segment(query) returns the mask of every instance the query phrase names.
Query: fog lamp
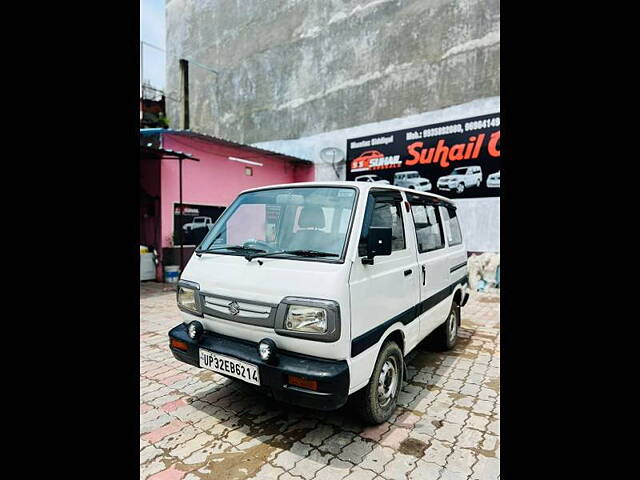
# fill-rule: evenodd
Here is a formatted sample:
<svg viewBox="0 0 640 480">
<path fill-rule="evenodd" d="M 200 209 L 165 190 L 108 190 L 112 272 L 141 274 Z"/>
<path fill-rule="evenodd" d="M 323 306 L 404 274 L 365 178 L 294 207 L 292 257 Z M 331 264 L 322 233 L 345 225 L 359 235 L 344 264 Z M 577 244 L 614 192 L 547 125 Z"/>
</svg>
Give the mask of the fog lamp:
<svg viewBox="0 0 640 480">
<path fill-rule="evenodd" d="M 193 321 L 189 323 L 188 330 L 188 334 L 191 339 L 197 340 L 202 334 L 204 329 L 202 323 L 198 321 Z"/>
<path fill-rule="evenodd" d="M 274 341 L 267 338 L 260 341 L 258 345 L 258 352 L 262 360 L 266 362 L 270 362 L 274 360 L 276 355 L 276 346 Z"/>
</svg>

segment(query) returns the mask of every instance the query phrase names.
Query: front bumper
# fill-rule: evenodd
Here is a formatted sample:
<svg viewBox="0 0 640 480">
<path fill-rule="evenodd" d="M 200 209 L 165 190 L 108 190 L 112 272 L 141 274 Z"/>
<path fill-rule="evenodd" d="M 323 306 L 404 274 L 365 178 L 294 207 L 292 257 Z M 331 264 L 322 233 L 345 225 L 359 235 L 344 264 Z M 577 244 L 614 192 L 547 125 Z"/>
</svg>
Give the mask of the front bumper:
<svg viewBox="0 0 640 480">
<path fill-rule="evenodd" d="M 448 191 L 455 190 L 456 186 L 451 186 L 447 183 L 448 184 L 438 184 L 437 187 L 440 190 Z"/>
<path fill-rule="evenodd" d="M 212 332 L 205 332 L 198 341 L 192 340 L 188 335 L 186 325 L 180 324 L 169 331 L 169 337 L 186 343 L 189 349 L 185 351 L 170 347 L 172 353 L 176 359 L 201 368 L 199 364 L 199 347 L 254 364 L 258 366 L 261 384 L 259 388 L 272 395 L 276 400 L 318 410 L 336 410 L 347 402 L 350 379 L 347 361 L 327 360 L 278 350 L 277 360 L 274 365 L 266 363 L 260 359 L 255 343 L 216 334 Z M 289 374 L 318 381 L 318 392 L 290 385 L 286 382 Z"/>
<path fill-rule="evenodd" d="M 488 180 L 486 184 L 488 188 L 500 188 L 500 181 L 498 180 Z"/>
</svg>

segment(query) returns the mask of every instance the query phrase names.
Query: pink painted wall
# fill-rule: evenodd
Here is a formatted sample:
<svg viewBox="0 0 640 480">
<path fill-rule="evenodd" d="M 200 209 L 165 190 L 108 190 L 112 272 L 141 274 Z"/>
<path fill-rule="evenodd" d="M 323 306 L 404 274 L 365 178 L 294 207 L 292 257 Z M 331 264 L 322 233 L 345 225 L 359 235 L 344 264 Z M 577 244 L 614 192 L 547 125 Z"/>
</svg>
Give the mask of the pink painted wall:
<svg viewBox="0 0 640 480">
<path fill-rule="evenodd" d="M 200 162 L 183 160 L 183 204 L 199 204 L 226 207 L 234 200 L 239 192 L 246 189 L 275 184 L 310 181 L 314 179 L 314 165 L 293 165 L 286 161 L 255 153 L 250 153 L 238 148 L 221 146 L 203 139 L 168 133 L 163 135 L 163 148 L 188 153 L 200 159 Z M 164 159 L 161 166 L 161 229 L 162 247 L 171 246 L 171 238 L 173 231 L 173 205 L 179 201 L 179 164 L 178 160 Z M 265 166 L 254 166 L 228 160 L 229 156 L 260 162 Z M 245 167 L 252 167 L 254 176 L 245 176 Z"/>
<path fill-rule="evenodd" d="M 154 216 L 148 216 L 147 204 L 143 205 L 141 200 L 140 209 L 140 242 L 148 245 L 152 245 L 159 249 L 160 237 L 159 221 L 160 217 L 160 201 L 153 201 Z M 140 158 L 140 187 L 148 194 L 154 197 L 160 196 L 161 191 L 160 170 L 160 161 L 148 158 Z"/>
</svg>

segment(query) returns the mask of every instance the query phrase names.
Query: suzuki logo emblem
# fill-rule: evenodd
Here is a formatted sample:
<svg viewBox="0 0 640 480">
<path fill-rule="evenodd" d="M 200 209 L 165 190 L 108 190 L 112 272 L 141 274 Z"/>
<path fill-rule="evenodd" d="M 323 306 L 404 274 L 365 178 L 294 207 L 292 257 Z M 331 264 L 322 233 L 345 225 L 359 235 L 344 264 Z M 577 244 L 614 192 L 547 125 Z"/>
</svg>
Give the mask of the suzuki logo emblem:
<svg viewBox="0 0 640 480">
<path fill-rule="evenodd" d="M 240 311 L 239 304 L 234 300 L 228 304 L 229 313 L 232 315 L 237 315 L 239 312 Z"/>
</svg>

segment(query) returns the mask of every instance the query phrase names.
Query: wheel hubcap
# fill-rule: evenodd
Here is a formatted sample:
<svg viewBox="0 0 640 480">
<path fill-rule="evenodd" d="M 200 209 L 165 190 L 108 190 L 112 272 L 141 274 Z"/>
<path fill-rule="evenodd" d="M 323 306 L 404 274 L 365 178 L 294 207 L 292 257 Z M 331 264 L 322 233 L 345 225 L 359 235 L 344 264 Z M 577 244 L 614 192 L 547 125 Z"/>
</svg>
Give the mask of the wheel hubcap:
<svg viewBox="0 0 640 480">
<path fill-rule="evenodd" d="M 450 342 L 453 342 L 456 337 L 457 333 L 457 319 L 455 313 L 452 312 L 449 319 L 449 338 Z"/>
<path fill-rule="evenodd" d="M 395 395 L 398 384 L 398 371 L 396 362 L 393 357 L 389 357 L 384 363 L 379 377 L 377 390 L 378 396 L 378 402 L 381 407 L 385 407 L 391 402 Z"/>
</svg>

